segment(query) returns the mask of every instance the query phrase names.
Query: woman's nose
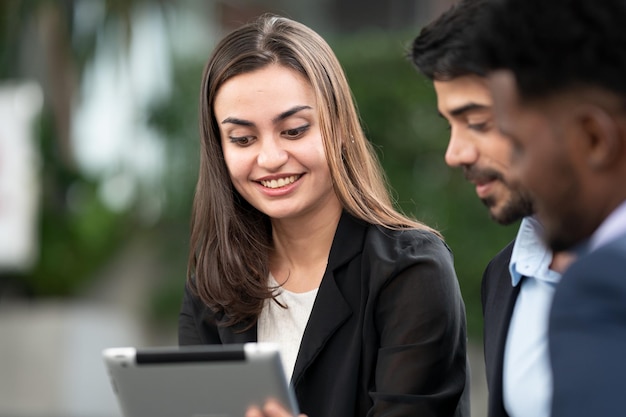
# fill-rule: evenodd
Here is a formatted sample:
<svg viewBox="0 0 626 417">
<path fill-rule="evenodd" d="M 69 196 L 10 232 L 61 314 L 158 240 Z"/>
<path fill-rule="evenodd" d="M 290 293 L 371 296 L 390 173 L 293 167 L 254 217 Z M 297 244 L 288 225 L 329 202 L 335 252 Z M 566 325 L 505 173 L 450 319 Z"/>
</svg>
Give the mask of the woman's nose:
<svg viewBox="0 0 626 417">
<path fill-rule="evenodd" d="M 261 138 L 261 145 L 257 160 L 258 165 L 268 170 L 276 170 L 286 163 L 288 159 L 288 152 L 283 148 L 280 139 L 270 138 Z"/>
</svg>

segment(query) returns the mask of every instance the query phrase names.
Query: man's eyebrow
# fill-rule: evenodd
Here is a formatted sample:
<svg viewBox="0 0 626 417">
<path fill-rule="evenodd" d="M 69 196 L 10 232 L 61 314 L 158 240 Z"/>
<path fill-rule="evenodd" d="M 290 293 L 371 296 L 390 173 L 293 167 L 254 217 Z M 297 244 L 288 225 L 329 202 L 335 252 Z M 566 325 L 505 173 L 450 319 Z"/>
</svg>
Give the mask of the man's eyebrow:
<svg viewBox="0 0 626 417">
<path fill-rule="evenodd" d="M 279 122 L 299 112 L 300 111 L 307 109 L 312 109 L 310 106 L 306 105 L 301 105 L 299 106 L 295 106 L 292 108 L 280 114 L 272 120 L 274 124 L 275 123 Z"/>
<path fill-rule="evenodd" d="M 480 104 L 472 102 L 454 109 L 450 111 L 450 115 L 456 117 L 461 115 L 470 111 L 481 110 L 485 110 L 490 108 L 490 107 L 483 104 Z"/>
</svg>

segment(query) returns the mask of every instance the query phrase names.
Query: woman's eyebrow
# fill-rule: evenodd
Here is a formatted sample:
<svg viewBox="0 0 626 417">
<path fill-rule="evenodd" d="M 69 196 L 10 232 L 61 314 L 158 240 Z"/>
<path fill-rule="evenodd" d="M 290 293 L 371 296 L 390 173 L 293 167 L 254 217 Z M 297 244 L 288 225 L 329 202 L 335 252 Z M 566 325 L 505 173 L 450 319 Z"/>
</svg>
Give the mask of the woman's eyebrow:
<svg viewBox="0 0 626 417">
<path fill-rule="evenodd" d="M 306 105 L 301 105 L 299 106 L 295 106 L 292 108 L 280 114 L 276 117 L 273 119 L 273 123 L 276 123 L 281 121 L 295 114 L 300 111 L 307 109 L 312 109 L 310 106 Z"/>
<path fill-rule="evenodd" d="M 312 107 L 307 105 L 299 105 L 301 106 L 296 106 L 279 114 L 279 115 L 272 119 L 272 123 L 277 123 L 303 110 L 312 109 Z M 229 123 L 242 126 L 246 126 L 250 127 L 255 125 L 253 122 L 247 120 L 234 117 L 227 117 L 220 123 L 225 124 Z"/>
<path fill-rule="evenodd" d="M 232 124 L 244 126 L 254 126 L 254 123 L 249 121 L 233 117 L 228 117 L 221 122 L 223 124 L 231 123 Z"/>
</svg>

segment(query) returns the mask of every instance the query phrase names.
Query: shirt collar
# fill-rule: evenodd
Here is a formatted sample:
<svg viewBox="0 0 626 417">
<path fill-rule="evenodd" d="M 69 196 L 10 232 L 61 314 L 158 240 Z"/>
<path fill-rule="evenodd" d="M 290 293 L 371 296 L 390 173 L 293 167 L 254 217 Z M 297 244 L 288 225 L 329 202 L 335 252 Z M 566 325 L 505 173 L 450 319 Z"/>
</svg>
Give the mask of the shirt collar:
<svg viewBox="0 0 626 417">
<path fill-rule="evenodd" d="M 624 201 L 607 217 L 591 236 L 589 243 L 588 250 L 592 251 L 608 243 L 626 233 L 626 201 Z"/>
<path fill-rule="evenodd" d="M 552 253 L 546 246 L 542 238 L 543 232 L 543 228 L 539 222 L 533 217 L 525 217 L 522 221 L 515 241 L 509 265 L 509 269 L 511 276 L 513 286 L 517 286 L 520 282 L 523 276 L 532 277 L 541 280 L 552 282 L 556 282 L 560 279 L 560 274 L 550 270 L 549 267 L 552 260 Z"/>
</svg>

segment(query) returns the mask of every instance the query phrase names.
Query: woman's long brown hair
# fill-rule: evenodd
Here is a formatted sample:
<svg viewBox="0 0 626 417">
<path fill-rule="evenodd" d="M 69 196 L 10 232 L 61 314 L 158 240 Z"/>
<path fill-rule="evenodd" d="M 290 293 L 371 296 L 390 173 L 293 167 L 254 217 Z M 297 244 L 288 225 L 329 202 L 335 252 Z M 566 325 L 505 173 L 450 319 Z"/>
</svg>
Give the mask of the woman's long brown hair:
<svg viewBox="0 0 626 417">
<path fill-rule="evenodd" d="M 273 297 L 273 291 L 267 284 L 269 274 L 268 257 L 272 243 L 270 219 L 243 199 L 233 187 L 223 156 L 219 130 L 213 110 L 213 102 L 219 88 L 231 77 L 257 70 L 271 64 L 282 65 L 297 71 L 309 81 L 315 93 L 325 151 L 335 191 L 345 211 L 366 222 L 394 229 L 415 228 L 437 232 L 425 225 L 402 214 L 394 208 L 383 171 L 369 141 L 365 138 L 344 72 L 330 47 L 317 33 L 300 23 L 274 15 L 263 15 L 255 21 L 240 28 L 228 35 L 217 45 L 204 70 L 200 103 L 201 160 L 192 214 L 190 248 L 187 277 L 189 288 L 210 308 L 226 316 L 225 325 L 243 324 L 247 328 L 255 323 L 266 299 Z"/>
</svg>

